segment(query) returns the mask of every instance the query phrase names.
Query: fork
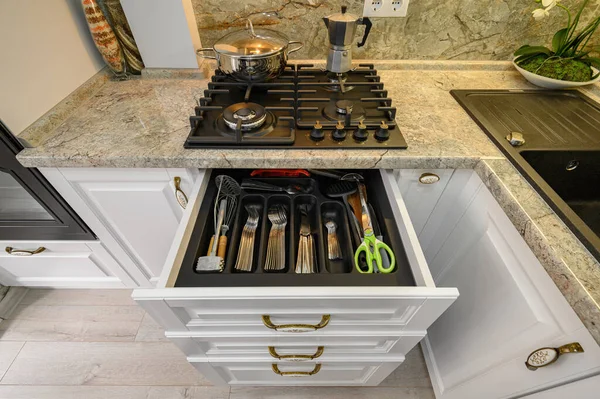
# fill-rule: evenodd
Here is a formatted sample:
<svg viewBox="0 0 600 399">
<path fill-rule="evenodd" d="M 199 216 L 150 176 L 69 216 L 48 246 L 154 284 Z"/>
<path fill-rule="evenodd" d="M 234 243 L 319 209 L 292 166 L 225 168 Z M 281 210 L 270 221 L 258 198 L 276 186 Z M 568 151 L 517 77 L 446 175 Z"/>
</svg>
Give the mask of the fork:
<svg viewBox="0 0 600 399">
<path fill-rule="evenodd" d="M 287 223 L 286 209 L 284 205 L 277 204 L 270 207 L 268 213 L 268 217 L 272 224 L 269 236 L 265 266 L 265 270 L 283 270 L 285 267 L 285 230 Z"/>
<path fill-rule="evenodd" d="M 308 214 L 310 207 L 307 203 L 299 206 L 301 216 L 300 235 L 298 246 L 298 251 L 295 269 L 295 273 L 300 274 L 306 274 L 315 273 L 314 263 L 315 249 Z"/>
<path fill-rule="evenodd" d="M 246 271 L 252 271 L 252 267 L 254 254 L 254 245 L 255 235 L 259 222 L 260 217 L 259 210 L 260 206 L 255 204 L 251 204 L 244 206 L 248 214 L 248 218 L 244 227 L 242 233 L 239 249 L 235 266 L 235 270 Z"/>
</svg>

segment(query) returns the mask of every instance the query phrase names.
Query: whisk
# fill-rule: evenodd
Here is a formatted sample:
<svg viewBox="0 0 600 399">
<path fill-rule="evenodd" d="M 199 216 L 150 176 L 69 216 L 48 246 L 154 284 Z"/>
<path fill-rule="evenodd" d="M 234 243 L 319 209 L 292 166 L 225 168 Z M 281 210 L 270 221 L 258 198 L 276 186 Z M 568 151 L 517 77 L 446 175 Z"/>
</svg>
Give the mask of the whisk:
<svg viewBox="0 0 600 399">
<path fill-rule="evenodd" d="M 241 192 L 240 186 L 232 177 L 225 175 L 218 175 L 215 179 L 216 184 L 219 188 L 219 193 L 215 202 L 214 217 L 215 235 L 218 235 L 220 229 L 220 235 L 217 248 L 217 255 L 223 259 L 225 258 L 227 243 L 227 234 L 236 212 L 238 202 L 238 198 Z M 217 206 L 224 199 L 228 200 L 226 204 L 222 204 L 219 208 L 219 214 L 221 211 L 221 206 L 224 206 L 224 216 L 219 230 Z"/>
<path fill-rule="evenodd" d="M 207 256 L 200 257 L 195 270 L 202 271 L 223 271 L 227 242 L 227 233 L 236 211 L 238 199 L 241 189 L 238 183 L 232 178 L 226 175 L 220 175 L 215 178 L 215 183 L 218 189 L 214 207 L 214 234 L 211 239 Z"/>
</svg>

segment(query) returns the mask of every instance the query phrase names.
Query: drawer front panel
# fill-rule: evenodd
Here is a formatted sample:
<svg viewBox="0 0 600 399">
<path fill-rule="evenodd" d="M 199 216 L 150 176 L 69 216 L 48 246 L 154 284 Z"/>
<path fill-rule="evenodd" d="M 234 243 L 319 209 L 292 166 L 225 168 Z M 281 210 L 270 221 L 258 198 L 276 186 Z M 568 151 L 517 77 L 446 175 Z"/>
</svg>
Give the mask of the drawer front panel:
<svg viewBox="0 0 600 399">
<path fill-rule="evenodd" d="M 232 333 L 282 333 L 288 330 L 281 325 L 294 325 L 317 326 L 327 314 L 330 318 L 327 325 L 318 330 L 325 333 L 356 331 L 372 331 L 384 328 L 399 332 L 406 328 L 409 322 L 426 301 L 425 297 L 403 297 L 388 300 L 360 298 L 313 298 L 307 297 L 296 299 L 262 299 L 254 297 L 226 299 L 217 301 L 200 299 L 192 300 L 166 300 L 168 304 L 178 316 L 189 331 L 226 331 Z M 269 316 L 271 323 L 278 329 L 268 328 L 265 324 L 263 316 Z"/>
<path fill-rule="evenodd" d="M 90 252 L 92 251 L 84 242 L 52 242 L 30 241 L 0 241 L 0 257 L 13 257 L 17 255 L 10 255 L 6 250 L 7 247 L 13 248 L 13 251 L 25 250 L 30 251 L 34 251 L 42 247 L 46 249 L 42 253 L 47 255 L 53 253 L 67 253 Z"/>
<path fill-rule="evenodd" d="M 287 362 L 274 363 L 266 362 L 245 362 L 225 363 L 211 362 L 210 365 L 219 376 L 229 385 L 249 385 L 258 386 L 263 385 L 278 386 L 314 386 L 325 385 L 334 386 L 344 385 L 349 386 L 376 385 L 392 371 L 399 366 L 401 362 L 386 363 L 380 362 L 324 362 L 320 363 L 314 362 L 305 363 Z M 191 363 L 201 371 L 206 364 Z M 276 371 L 272 368 L 276 363 Z"/>
<path fill-rule="evenodd" d="M 319 359 L 325 359 L 346 358 L 366 356 L 391 356 L 396 358 L 403 356 L 422 339 L 424 335 L 412 335 L 402 336 L 383 334 L 359 336 L 341 335 L 324 336 L 290 335 L 284 336 L 240 337 L 222 336 L 184 337 L 180 334 L 167 332 L 166 336 L 181 348 L 187 356 L 204 356 L 214 359 L 240 358 L 259 359 L 266 361 L 276 359 L 276 355 L 282 356 L 301 355 L 313 355 L 320 352 Z"/>
</svg>

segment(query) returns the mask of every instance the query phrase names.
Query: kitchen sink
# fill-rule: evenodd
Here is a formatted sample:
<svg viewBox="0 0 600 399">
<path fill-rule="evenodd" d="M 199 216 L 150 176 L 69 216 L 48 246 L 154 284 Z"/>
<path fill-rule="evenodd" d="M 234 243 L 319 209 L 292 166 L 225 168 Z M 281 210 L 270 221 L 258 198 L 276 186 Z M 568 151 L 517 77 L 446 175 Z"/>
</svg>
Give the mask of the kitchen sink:
<svg viewBox="0 0 600 399">
<path fill-rule="evenodd" d="M 520 90 L 453 90 L 452 94 L 461 105 L 569 227 L 595 257 L 600 261 L 600 105 L 576 91 Z M 514 147 L 506 137 L 514 132 L 521 134 L 516 138 L 524 140 Z"/>
<path fill-rule="evenodd" d="M 525 160 L 542 178 L 550 187 L 585 223 L 596 235 L 600 235 L 600 151 L 543 151 L 528 150 L 519 153 Z"/>
</svg>

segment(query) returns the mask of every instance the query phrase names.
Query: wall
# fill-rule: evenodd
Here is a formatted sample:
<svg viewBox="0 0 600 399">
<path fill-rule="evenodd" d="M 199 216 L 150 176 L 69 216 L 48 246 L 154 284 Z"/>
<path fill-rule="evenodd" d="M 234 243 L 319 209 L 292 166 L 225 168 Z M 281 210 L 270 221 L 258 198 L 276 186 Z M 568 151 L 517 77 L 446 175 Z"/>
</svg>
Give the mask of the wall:
<svg viewBox="0 0 600 399">
<path fill-rule="evenodd" d="M 0 117 L 13 133 L 17 134 L 37 119 L 97 72 L 104 66 L 104 62 L 92 42 L 79 0 L 0 0 L 0 48 L 2 52 L 2 61 L 0 65 Z"/>
<path fill-rule="evenodd" d="M 551 11 L 552 19 L 539 22 L 534 21 L 530 12 L 537 7 L 533 0 L 411 0 L 406 18 L 373 19 L 373 28 L 366 47 L 354 50 L 354 58 L 383 59 L 453 59 L 508 60 L 515 49 L 524 44 L 550 44 L 553 33 L 566 23 L 565 13 L 558 9 Z M 294 58 L 316 59 L 325 57 L 326 33 L 321 18 L 339 10 L 342 3 L 348 5 L 351 13 L 362 15 L 363 0 L 251 0 L 245 1 L 193 0 L 197 22 L 203 46 L 212 46 L 217 39 L 230 31 L 244 27 L 246 16 L 253 16 L 259 24 L 272 24 L 271 28 L 284 32 L 293 40 L 300 40 L 306 43 L 306 48 L 294 54 Z M 600 13 L 600 0 L 591 0 L 585 17 Z M 264 19 L 259 13 L 277 9 L 281 19 Z M 563 5 L 579 4 L 581 0 L 562 0 Z M 600 32 L 596 32 L 595 43 L 600 45 Z"/>
</svg>

